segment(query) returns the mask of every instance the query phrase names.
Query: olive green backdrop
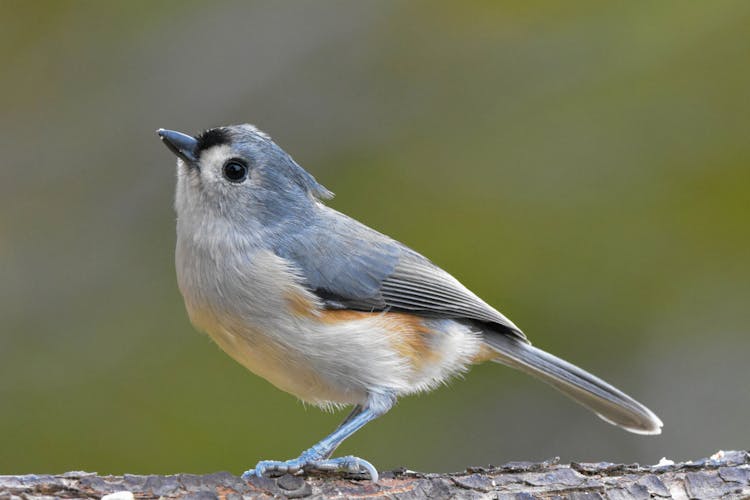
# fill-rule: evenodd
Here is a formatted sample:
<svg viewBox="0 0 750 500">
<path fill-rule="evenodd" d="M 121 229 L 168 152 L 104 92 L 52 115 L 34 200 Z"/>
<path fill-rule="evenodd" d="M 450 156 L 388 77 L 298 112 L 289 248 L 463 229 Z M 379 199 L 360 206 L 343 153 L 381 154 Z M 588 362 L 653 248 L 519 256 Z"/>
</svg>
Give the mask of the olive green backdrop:
<svg viewBox="0 0 750 500">
<path fill-rule="evenodd" d="M 750 3 L 741 1 L 617 2 L 231 2 L 0 2 L 0 473 L 55 472 L 79 468 L 104 473 L 241 472 L 262 458 L 289 459 L 324 435 L 343 417 L 305 406 L 241 368 L 189 324 L 174 279 L 174 159 L 153 133 L 160 126 L 194 133 L 211 126 L 241 122 L 257 123 L 338 196 L 330 204 L 425 253 L 521 326 L 535 343 L 598 373 L 651 406 L 666 422 L 663 436 L 642 438 L 608 425 L 540 383 L 498 365 L 482 366 L 430 395 L 411 398 L 346 442 L 339 452 L 360 454 L 380 466 L 442 471 L 490 463 L 549 458 L 648 462 L 703 457 L 721 448 L 747 448 L 750 294 Z"/>
</svg>

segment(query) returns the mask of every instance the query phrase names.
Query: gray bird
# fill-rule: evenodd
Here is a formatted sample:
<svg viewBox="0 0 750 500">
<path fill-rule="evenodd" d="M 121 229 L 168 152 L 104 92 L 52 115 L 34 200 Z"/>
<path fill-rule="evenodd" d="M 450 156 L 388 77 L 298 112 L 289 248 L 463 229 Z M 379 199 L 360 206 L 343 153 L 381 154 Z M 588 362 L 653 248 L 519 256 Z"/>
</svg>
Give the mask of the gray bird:
<svg viewBox="0 0 750 500">
<path fill-rule="evenodd" d="M 368 461 L 352 456 L 330 458 L 338 445 L 368 422 L 386 413 L 400 396 L 431 390 L 476 363 L 490 360 L 513 367 L 542 380 L 589 409 L 608 422 L 638 434 L 659 434 L 663 423 L 653 412 L 621 391 L 580 368 L 532 346 L 515 324 L 421 254 L 322 203 L 333 195 L 265 134 L 250 124 L 212 128 L 195 137 L 162 128 L 157 132 L 164 144 L 178 157 L 176 199 L 177 225 L 176 268 L 179 287 L 193 326 L 208 333 L 226 353 L 257 375 L 306 402 L 323 407 L 353 406 L 353 410 L 335 431 L 291 461 L 261 461 L 242 477 L 260 476 L 268 472 L 285 473 L 340 470 L 366 473 L 377 482 L 378 472 Z"/>
</svg>

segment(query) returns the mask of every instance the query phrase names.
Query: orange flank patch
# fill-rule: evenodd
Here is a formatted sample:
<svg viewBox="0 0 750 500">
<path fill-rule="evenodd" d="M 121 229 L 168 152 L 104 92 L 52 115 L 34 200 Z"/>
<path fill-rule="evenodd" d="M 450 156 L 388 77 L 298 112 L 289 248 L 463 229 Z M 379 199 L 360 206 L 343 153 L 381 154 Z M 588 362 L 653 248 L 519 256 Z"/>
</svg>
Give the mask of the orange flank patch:
<svg viewBox="0 0 750 500">
<path fill-rule="evenodd" d="M 321 321 L 331 324 L 346 321 L 350 321 L 363 319 L 375 316 L 380 316 L 384 314 L 379 312 L 376 313 L 359 311 L 347 310 L 344 309 L 340 310 L 321 310 L 320 317 Z"/>
<path fill-rule="evenodd" d="M 394 349 L 400 354 L 411 361 L 415 368 L 421 368 L 424 364 L 438 362 L 441 356 L 432 341 L 436 333 L 425 324 L 424 318 L 407 313 L 393 312 L 368 312 L 345 310 L 327 310 L 321 312 L 320 319 L 325 322 L 332 323 L 343 321 L 350 321 L 376 317 L 380 326 L 393 333 L 392 339 Z"/>
<path fill-rule="evenodd" d="M 291 310 L 293 314 L 299 317 L 311 317 L 316 316 L 317 308 L 315 304 L 303 293 L 297 290 L 292 289 L 286 293 L 286 299 L 288 302 Z"/>
</svg>

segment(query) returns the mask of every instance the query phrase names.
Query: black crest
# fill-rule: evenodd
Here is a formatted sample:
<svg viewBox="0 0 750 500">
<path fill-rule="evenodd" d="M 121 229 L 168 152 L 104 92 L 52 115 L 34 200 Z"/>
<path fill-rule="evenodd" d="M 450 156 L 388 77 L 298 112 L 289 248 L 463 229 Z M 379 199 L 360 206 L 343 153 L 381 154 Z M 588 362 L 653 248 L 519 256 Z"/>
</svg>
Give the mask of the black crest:
<svg viewBox="0 0 750 500">
<path fill-rule="evenodd" d="M 196 156 L 200 156 L 201 152 L 211 147 L 224 144 L 228 144 L 230 141 L 229 133 L 223 128 L 215 128 L 206 130 L 196 137 L 197 141 Z"/>
</svg>

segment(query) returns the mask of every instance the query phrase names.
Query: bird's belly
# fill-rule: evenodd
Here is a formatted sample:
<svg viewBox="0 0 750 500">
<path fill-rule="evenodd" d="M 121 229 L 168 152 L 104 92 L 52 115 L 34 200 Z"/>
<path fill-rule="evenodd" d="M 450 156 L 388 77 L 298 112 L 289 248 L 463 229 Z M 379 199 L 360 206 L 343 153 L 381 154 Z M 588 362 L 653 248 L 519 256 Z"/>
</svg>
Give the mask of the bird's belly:
<svg viewBox="0 0 750 500">
<path fill-rule="evenodd" d="M 192 245 L 190 241 L 178 240 L 177 262 L 178 280 L 187 311 L 194 326 L 208 334 L 227 354 L 254 373 L 264 378 L 279 388 L 306 401 L 315 402 L 332 401 L 344 403 L 358 402 L 364 398 L 364 392 L 350 387 L 343 390 L 335 384 L 327 383 L 311 364 L 305 354 L 305 326 L 301 320 L 312 316 L 317 307 L 314 297 L 297 283 L 298 279 L 285 262 L 269 251 L 245 252 L 233 252 L 227 255 L 247 255 L 247 262 L 212 259 L 210 252 L 203 247 Z M 243 269 L 243 274 L 237 274 L 236 269 Z"/>
<path fill-rule="evenodd" d="M 375 390 L 387 390 L 399 395 L 409 394 L 430 389 L 465 369 L 479 352 L 481 341 L 463 325 L 449 320 L 429 320 L 399 313 L 370 313 L 347 311 L 322 311 L 312 316 L 250 326 L 245 321 L 240 324 L 228 319 L 197 317 L 194 310 L 190 317 L 198 327 L 208 333 L 224 351 L 252 372 L 264 378 L 277 387 L 308 402 L 323 406 L 333 404 L 358 404 L 366 401 L 368 392 Z"/>
<path fill-rule="evenodd" d="M 241 326 L 234 321 L 220 320 L 214 317 L 208 318 L 192 311 L 190 315 L 195 326 L 204 331 L 230 356 L 253 373 L 265 379 L 278 388 L 296 396 L 304 401 L 320 405 L 333 404 L 357 404 L 366 400 L 366 389 L 360 385 L 333 380 L 311 362 L 309 358 L 320 357 L 322 353 L 304 351 L 296 347 L 295 337 L 303 332 L 286 332 L 267 324 L 251 326 L 245 320 Z"/>
</svg>

